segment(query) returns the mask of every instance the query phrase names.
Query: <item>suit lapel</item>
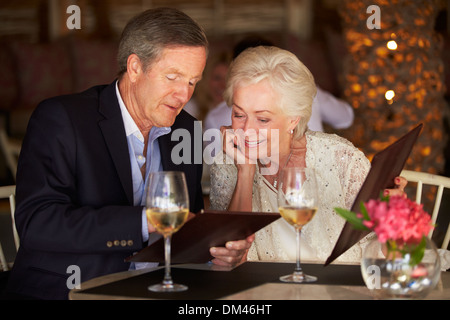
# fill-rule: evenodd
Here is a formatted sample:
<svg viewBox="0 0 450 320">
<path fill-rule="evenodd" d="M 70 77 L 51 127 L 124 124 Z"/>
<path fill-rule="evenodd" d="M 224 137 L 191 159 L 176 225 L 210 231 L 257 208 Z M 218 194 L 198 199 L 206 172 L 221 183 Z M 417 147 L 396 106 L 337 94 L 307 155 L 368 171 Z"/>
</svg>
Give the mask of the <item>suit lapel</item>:
<svg viewBox="0 0 450 320">
<path fill-rule="evenodd" d="M 176 118 L 174 123 L 171 128 L 171 133 L 159 137 L 158 141 L 160 149 L 162 166 L 164 171 L 185 171 L 189 169 L 186 165 L 186 163 L 182 162 L 179 164 L 175 164 L 172 159 L 172 151 L 175 147 L 175 146 L 181 142 L 177 140 L 172 141 L 172 134 L 174 134 L 176 130 L 181 128 L 185 130 L 189 128 L 188 123 L 185 119 L 184 111 L 183 109 L 179 115 Z M 193 135 L 193 131 L 188 131 L 191 136 Z M 192 158 L 192 150 L 188 150 L 190 153 Z M 191 163 L 193 163 L 192 160 L 194 159 L 190 159 Z M 191 141 L 193 144 L 194 142 L 192 139 Z"/>
<path fill-rule="evenodd" d="M 184 163 L 182 163 L 178 165 L 174 164 L 171 158 L 171 154 L 172 150 L 178 142 L 179 141 L 173 141 L 171 140 L 171 136 L 172 132 L 169 134 L 167 134 L 160 137 L 158 139 L 160 149 L 161 157 L 161 161 L 163 168 L 164 171 L 184 171 Z M 173 126 L 172 129 L 173 131 Z"/>
<path fill-rule="evenodd" d="M 176 119 L 170 134 L 159 136 L 158 141 L 160 148 L 163 170 L 168 171 L 181 171 L 185 173 L 189 195 L 191 210 L 193 213 L 203 208 L 203 202 L 200 181 L 202 169 L 201 155 L 202 157 L 201 140 L 196 142 L 196 129 L 201 137 L 201 127 L 196 128 L 191 116 L 189 116 L 183 109 Z M 172 150 L 181 142 L 177 140 L 172 141 L 172 134 L 179 128 L 189 131 L 188 132 L 191 136 L 191 142 L 189 146 L 190 150 L 185 150 L 185 152 L 189 152 L 190 158 L 187 163 L 183 162 L 179 164 L 175 164 L 172 159 Z"/>
<path fill-rule="evenodd" d="M 110 85 L 100 94 L 99 112 L 106 118 L 98 123 L 101 129 L 111 156 L 116 168 L 118 175 L 130 204 L 133 204 L 133 190 L 132 181 L 131 166 L 128 154 L 129 154 L 125 130 L 119 104 L 117 99 L 114 80 L 114 82 Z"/>
</svg>

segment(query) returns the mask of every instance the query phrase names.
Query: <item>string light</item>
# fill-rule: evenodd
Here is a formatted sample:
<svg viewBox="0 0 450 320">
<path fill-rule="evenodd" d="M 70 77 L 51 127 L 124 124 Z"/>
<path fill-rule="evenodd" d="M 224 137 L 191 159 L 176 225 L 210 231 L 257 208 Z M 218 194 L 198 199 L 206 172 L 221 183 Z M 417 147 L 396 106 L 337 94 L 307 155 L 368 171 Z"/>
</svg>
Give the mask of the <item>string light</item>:
<svg viewBox="0 0 450 320">
<path fill-rule="evenodd" d="M 392 104 L 393 100 L 393 99 L 395 96 L 395 92 L 392 90 L 388 90 L 387 92 L 386 90 L 385 97 L 387 101 L 388 99 L 389 104 Z"/>
<path fill-rule="evenodd" d="M 392 50 L 396 50 L 398 46 L 395 40 L 391 40 L 389 41 L 388 41 L 386 46 L 387 46 L 388 49 Z"/>
<path fill-rule="evenodd" d="M 395 92 L 392 90 L 388 90 L 387 92 L 386 90 L 385 97 L 388 100 L 392 100 L 395 96 Z"/>
</svg>

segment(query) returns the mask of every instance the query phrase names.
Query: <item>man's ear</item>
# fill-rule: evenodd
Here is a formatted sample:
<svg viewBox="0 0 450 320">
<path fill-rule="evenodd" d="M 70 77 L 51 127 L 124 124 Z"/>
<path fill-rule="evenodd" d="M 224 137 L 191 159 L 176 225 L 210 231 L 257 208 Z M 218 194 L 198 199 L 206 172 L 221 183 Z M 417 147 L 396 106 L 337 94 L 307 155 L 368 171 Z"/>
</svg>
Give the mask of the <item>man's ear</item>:
<svg viewBox="0 0 450 320">
<path fill-rule="evenodd" d="M 140 59 L 136 54 L 132 54 L 128 56 L 127 63 L 127 73 L 129 77 L 131 82 L 135 82 L 139 75 L 143 74 L 143 67 Z"/>
</svg>

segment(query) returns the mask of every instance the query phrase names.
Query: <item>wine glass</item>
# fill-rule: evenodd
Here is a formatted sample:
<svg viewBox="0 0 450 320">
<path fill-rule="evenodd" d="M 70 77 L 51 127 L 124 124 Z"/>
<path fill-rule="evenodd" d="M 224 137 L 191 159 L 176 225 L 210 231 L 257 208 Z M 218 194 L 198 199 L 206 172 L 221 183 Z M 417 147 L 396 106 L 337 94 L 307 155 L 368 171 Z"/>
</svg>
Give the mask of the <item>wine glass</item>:
<svg viewBox="0 0 450 320">
<path fill-rule="evenodd" d="M 151 173 L 149 178 L 146 196 L 146 214 L 149 221 L 155 228 L 157 232 L 163 235 L 165 246 L 165 275 L 162 283 L 154 285 L 148 287 L 149 290 L 155 292 L 177 292 L 187 290 L 188 286 L 173 283 L 170 272 L 171 238 L 172 234 L 178 231 L 186 222 L 189 215 L 189 200 L 185 176 L 183 172 L 167 171 Z"/>
<path fill-rule="evenodd" d="M 280 183 L 278 187 L 278 205 L 281 216 L 290 224 L 295 228 L 296 234 L 296 243 L 297 247 L 296 258 L 296 268 L 292 274 L 280 277 L 280 280 L 284 282 L 294 282 L 298 283 L 305 282 L 313 282 L 317 280 L 317 277 L 304 274 L 300 265 L 300 236 L 302 227 L 308 223 L 314 216 L 317 210 L 318 193 L 317 188 L 317 183 L 314 169 L 301 167 L 289 167 L 282 170 L 280 179 Z"/>
</svg>

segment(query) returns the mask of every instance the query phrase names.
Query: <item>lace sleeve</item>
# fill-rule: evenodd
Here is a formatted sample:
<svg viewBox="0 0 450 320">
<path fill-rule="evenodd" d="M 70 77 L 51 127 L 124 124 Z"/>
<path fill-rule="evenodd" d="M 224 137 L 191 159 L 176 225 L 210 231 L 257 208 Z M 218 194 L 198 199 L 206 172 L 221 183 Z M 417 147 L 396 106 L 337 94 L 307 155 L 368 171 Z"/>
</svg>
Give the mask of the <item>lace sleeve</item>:
<svg viewBox="0 0 450 320">
<path fill-rule="evenodd" d="M 347 169 L 345 173 L 345 177 L 340 181 L 344 181 L 344 186 L 343 186 L 345 197 L 345 204 L 346 208 L 351 208 L 356 197 L 361 188 L 370 169 L 370 162 L 362 152 L 354 148 L 354 151 L 347 154 L 349 158 Z"/>
<path fill-rule="evenodd" d="M 232 197 L 234 191 L 237 178 L 237 170 L 235 166 L 226 162 L 227 157 L 223 153 L 219 153 L 216 157 L 213 164 L 211 166 L 211 182 L 210 201 L 212 210 L 227 210 Z"/>
<path fill-rule="evenodd" d="M 345 206 L 349 209 L 351 208 L 360 189 L 370 169 L 370 162 L 361 151 L 356 149 L 349 154 L 349 163 L 346 171 L 345 172 L 344 184 L 345 202 Z M 350 262 L 354 263 L 360 261 L 364 249 L 371 239 L 375 237 L 375 233 L 370 233 L 362 239 L 336 260 L 343 262 Z"/>
<path fill-rule="evenodd" d="M 303 237 L 316 251 L 316 255 L 320 261 L 324 261 L 332 251 L 341 232 L 345 222 L 334 210 L 335 207 L 342 207 L 350 209 L 365 179 L 370 168 L 370 162 L 361 151 L 356 148 L 347 140 L 335 135 L 316 132 L 308 132 L 309 153 L 307 153 L 307 165 L 315 167 L 318 173 L 319 183 L 321 183 L 326 191 L 321 194 L 321 200 L 319 210 L 314 219 L 302 229 Z M 362 247 L 358 243 L 337 259 L 343 261 L 356 262 L 360 260 Z"/>
</svg>

